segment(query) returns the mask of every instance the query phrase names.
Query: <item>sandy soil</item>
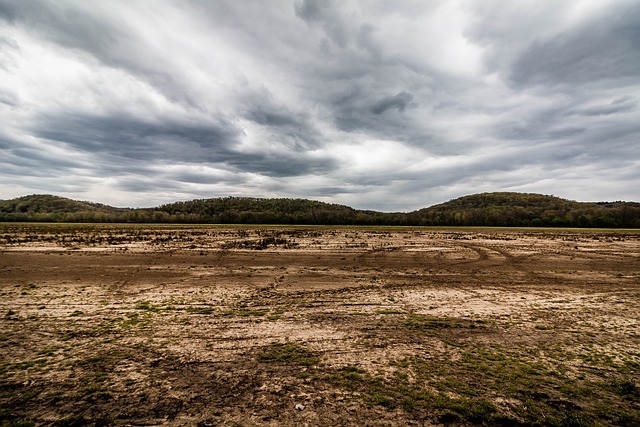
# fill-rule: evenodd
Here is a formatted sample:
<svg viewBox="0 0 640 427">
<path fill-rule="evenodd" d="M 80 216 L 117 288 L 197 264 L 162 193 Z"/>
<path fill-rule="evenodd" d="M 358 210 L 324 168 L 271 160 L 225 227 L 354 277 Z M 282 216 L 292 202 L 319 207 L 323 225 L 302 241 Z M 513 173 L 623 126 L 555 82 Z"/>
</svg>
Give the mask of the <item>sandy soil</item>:
<svg viewBox="0 0 640 427">
<path fill-rule="evenodd" d="M 164 226 L 0 224 L 0 421 L 5 425 L 473 425 L 640 425 L 640 231 L 383 228 L 192 227 Z"/>
</svg>

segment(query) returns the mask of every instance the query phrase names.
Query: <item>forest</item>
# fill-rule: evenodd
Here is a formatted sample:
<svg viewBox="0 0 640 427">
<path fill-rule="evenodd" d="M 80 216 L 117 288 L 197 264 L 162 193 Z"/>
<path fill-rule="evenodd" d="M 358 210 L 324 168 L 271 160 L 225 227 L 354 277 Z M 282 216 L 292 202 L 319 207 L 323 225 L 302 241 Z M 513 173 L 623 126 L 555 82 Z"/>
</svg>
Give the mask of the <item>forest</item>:
<svg viewBox="0 0 640 427">
<path fill-rule="evenodd" d="M 274 198 L 224 197 L 177 202 L 150 208 L 119 208 L 97 203 L 79 201 L 51 195 L 31 195 L 8 200 L 0 200 L 0 222 L 40 222 L 151 223 L 272 224 L 313 225 L 382 225 L 439 226 L 544 227 L 618 228 L 640 228 L 640 203 L 619 201 L 611 202 L 578 202 L 547 195 L 510 192 L 479 193 L 462 197 L 447 202 L 411 212 L 397 212 L 391 213 L 366 210 L 358 210 L 348 206 L 304 199 Z"/>
</svg>

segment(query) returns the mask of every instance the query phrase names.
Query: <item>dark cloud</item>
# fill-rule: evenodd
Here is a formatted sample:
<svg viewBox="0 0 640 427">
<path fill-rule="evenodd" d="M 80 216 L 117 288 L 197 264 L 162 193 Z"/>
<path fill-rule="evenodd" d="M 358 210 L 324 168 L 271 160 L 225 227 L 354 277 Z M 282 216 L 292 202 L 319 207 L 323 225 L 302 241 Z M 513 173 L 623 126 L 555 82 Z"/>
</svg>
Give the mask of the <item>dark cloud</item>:
<svg viewBox="0 0 640 427">
<path fill-rule="evenodd" d="M 414 117 L 406 114 L 391 114 L 392 110 L 398 113 L 408 113 L 407 109 L 417 105 L 412 101 L 415 97 L 406 91 L 402 91 L 392 96 L 377 94 L 383 89 L 371 88 L 365 83 L 352 83 L 343 91 L 335 93 L 329 101 L 333 114 L 334 125 L 339 129 L 345 132 L 360 132 L 365 133 L 373 139 L 390 139 L 401 141 L 406 144 L 426 147 L 434 151 L 456 151 L 450 144 L 442 145 L 435 141 L 431 131 L 416 123 Z"/>
<path fill-rule="evenodd" d="M 19 169 L 21 175 L 36 176 L 47 176 L 53 174 L 65 173 L 68 170 L 85 166 L 82 160 L 69 156 L 60 156 L 61 152 L 58 147 L 44 146 L 40 144 L 35 144 L 23 141 L 19 139 L 4 135 L 0 132 L 0 158 L 5 159 L 2 169 L 7 174 L 11 168 Z"/>
<path fill-rule="evenodd" d="M 171 173 L 163 175 L 164 182 L 191 183 L 202 184 L 207 184 L 223 182 L 230 182 L 241 183 L 245 180 L 239 179 L 232 180 L 222 179 L 217 175 L 209 173 L 202 173 L 188 172 L 186 173 L 179 173 L 171 174 Z M 180 184 L 176 184 L 175 187 L 180 187 Z"/>
<path fill-rule="evenodd" d="M 370 111 L 375 114 L 381 114 L 390 109 L 395 109 L 400 112 L 404 112 L 405 108 L 410 104 L 413 99 L 413 95 L 407 92 L 403 91 L 394 96 L 386 97 L 377 102 L 374 106 L 371 107 Z"/>
<path fill-rule="evenodd" d="M 239 171 L 258 173 L 278 177 L 288 177 L 329 171 L 336 166 L 332 159 L 316 159 L 293 153 L 270 153 L 267 149 L 256 152 L 242 152 L 237 147 L 241 131 L 228 123 L 220 123 L 208 125 L 198 125 L 173 122 L 169 120 L 160 122 L 144 122 L 121 116 L 103 117 L 75 115 L 71 117 L 44 117 L 38 120 L 38 127 L 32 130 L 35 135 L 43 139 L 65 143 L 73 148 L 84 152 L 110 156 L 116 161 L 135 161 L 150 164 L 179 163 L 209 163 L 226 165 Z"/>
<path fill-rule="evenodd" d="M 107 117 L 73 114 L 75 115 L 41 117 L 37 122 L 37 127 L 31 130 L 35 135 L 41 138 L 65 143 L 84 152 L 107 153 L 120 157 L 142 161 L 154 161 L 169 159 L 179 162 L 215 161 L 221 157 L 228 158 L 239 135 L 238 129 L 227 123 L 208 125 L 196 125 L 174 122 L 170 120 L 157 122 L 146 122 L 123 116 L 111 116 Z"/>
<path fill-rule="evenodd" d="M 315 159 L 305 156 L 301 157 L 293 154 L 265 153 L 259 154 L 251 154 L 234 157 L 230 164 L 242 171 L 258 173 L 271 177 L 283 178 L 292 177 L 297 177 L 312 174 L 322 174 L 330 172 L 337 167 L 337 162 L 330 159 Z"/>
<path fill-rule="evenodd" d="M 299 125 L 297 121 L 292 116 L 292 114 L 284 111 L 275 111 L 267 107 L 260 105 L 256 105 L 247 113 L 246 118 L 259 124 L 272 127 L 298 127 Z"/>
<path fill-rule="evenodd" d="M 171 180 L 165 180 L 159 183 L 154 179 L 148 178 L 148 179 L 132 176 L 125 176 L 118 179 L 115 187 L 120 190 L 129 192 L 142 193 L 159 190 L 164 191 L 179 191 L 182 187 L 179 183 Z"/>
</svg>

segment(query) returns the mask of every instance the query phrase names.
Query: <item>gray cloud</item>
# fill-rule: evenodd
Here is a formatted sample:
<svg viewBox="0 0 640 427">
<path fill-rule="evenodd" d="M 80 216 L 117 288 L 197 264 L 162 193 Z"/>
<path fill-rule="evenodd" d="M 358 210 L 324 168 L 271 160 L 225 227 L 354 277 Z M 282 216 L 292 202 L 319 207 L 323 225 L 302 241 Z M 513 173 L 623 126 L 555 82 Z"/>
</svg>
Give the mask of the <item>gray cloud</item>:
<svg viewBox="0 0 640 427">
<path fill-rule="evenodd" d="M 17 107 L 19 103 L 19 100 L 17 95 L 13 93 L 7 91 L 7 92 L 0 91 L 0 103 L 6 104 L 8 106 L 13 107 Z"/>
<path fill-rule="evenodd" d="M 295 7 L 296 15 L 311 24 L 317 24 L 321 26 L 328 38 L 338 46 L 342 48 L 346 47 L 349 42 L 351 37 L 349 25 L 344 15 L 340 10 L 340 3 L 332 1 L 306 0 L 302 0 L 295 3 Z"/>
<path fill-rule="evenodd" d="M 394 96 L 386 97 L 377 102 L 374 106 L 371 107 L 370 111 L 375 114 L 380 114 L 390 109 L 395 109 L 400 112 L 404 112 L 404 111 L 413 99 L 413 95 L 407 92 L 403 91 Z"/>
<path fill-rule="evenodd" d="M 589 0 L 513 2 L 509 1 L 351 2 L 305 0 L 218 2 L 199 0 L 145 3 L 116 0 L 109 2 L 0 0 L 0 113 L 4 123 L 0 135 L 0 198 L 46 192 L 122 205 L 148 205 L 182 199 L 231 195 L 308 197 L 381 210 L 415 209 L 477 191 L 539 191 L 576 199 L 640 199 L 634 180 L 640 181 L 638 138 L 640 77 L 640 6 L 623 0 L 595 4 Z"/>
<path fill-rule="evenodd" d="M 267 150 L 250 153 L 244 153 L 236 150 L 240 134 L 238 129 L 228 123 L 219 123 L 206 126 L 177 123 L 170 120 L 155 123 L 143 122 L 120 116 L 108 117 L 82 116 L 64 117 L 55 116 L 42 118 L 38 122 L 38 127 L 32 130 L 34 135 L 44 139 L 63 143 L 83 152 L 112 156 L 115 161 L 135 161 L 153 164 L 170 163 L 214 163 L 226 165 L 240 171 L 260 173 L 270 176 L 287 177 L 329 171 L 334 163 L 331 159 L 310 159 L 303 154 L 287 153 L 271 153 Z"/>
<path fill-rule="evenodd" d="M 226 122 L 208 126 L 187 124 L 169 121 L 163 122 L 145 122 L 122 116 L 111 116 L 107 117 L 84 115 L 42 117 L 37 122 L 37 127 L 31 130 L 34 135 L 44 139 L 62 142 L 82 151 L 97 153 L 107 153 L 124 158 L 143 161 L 156 161 L 162 159 L 170 159 L 178 162 L 214 161 L 219 158 L 228 159 L 232 154 L 232 147 L 238 136 L 239 131 Z"/>
<path fill-rule="evenodd" d="M 637 107 L 636 99 L 628 95 L 616 99 L 607 104 L 592 106 L 574 112 L 577 114 L 583 114 L 589 116 L 594 116 L 607 115 L 630 112 L 635 111 Z"/>
<path fill-rule="evenodd" d="M 511 78 L 516 84 L 524 85 L 550 83 L 577 84 L 587 84 L 606 79 L 631 79 L 636 80 L 640 73 L 640 4 L 633 3 L 606 12 L 605 16 L 597 16 L 569 32 L 561 33 L 550 38 L 536 41 L 517 58 L 512 69 Z"/>
</svg>

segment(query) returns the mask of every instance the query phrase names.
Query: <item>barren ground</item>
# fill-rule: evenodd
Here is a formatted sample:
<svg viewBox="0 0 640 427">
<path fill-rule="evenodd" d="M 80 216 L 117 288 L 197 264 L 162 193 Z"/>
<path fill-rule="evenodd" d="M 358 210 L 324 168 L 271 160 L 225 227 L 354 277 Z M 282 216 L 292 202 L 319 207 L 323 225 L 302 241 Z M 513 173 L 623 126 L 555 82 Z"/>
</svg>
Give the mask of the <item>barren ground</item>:
<svg viewBox="0 0 640 427">
<path fill-rule="evenodd" d="M 1 426 L 71 425 L 286 425 L 540 425 L 563 426 L 602 425 L 640 426 L 640 231 L 483 229 L 171 226 L 0 224 L 0 422 Z"/>
</svg>

